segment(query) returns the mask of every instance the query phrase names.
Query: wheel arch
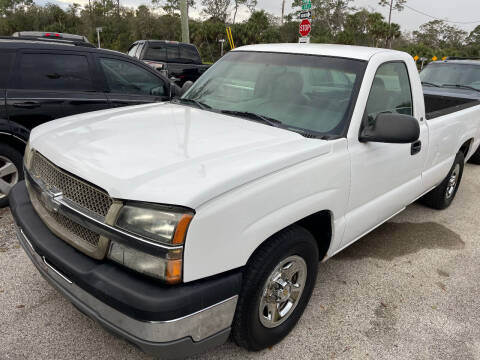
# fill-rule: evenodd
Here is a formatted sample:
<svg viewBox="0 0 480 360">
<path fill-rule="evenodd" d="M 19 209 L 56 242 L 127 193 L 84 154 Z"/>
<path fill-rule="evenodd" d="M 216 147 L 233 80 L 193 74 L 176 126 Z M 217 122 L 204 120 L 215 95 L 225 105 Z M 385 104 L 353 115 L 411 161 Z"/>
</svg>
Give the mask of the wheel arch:
<svg viewBox="0 0 480 360">
<path fill-rule="evenodd" d="M 11 146 L 23 154 L 29 137 L 30 131 L 23 126 L 4 119 L 0 119 L 0 142 Z"/>
<path fill-rule="evenodd" d="M 257 251 L 261 248 L 274 236 L 280 232 L 294 225 L 297 225 L 305 229 L 311 233 L 315 239 L 319 250 L 319 260 L 323 260 L 326 256 L 331 245 L 334 231 L 333 214 L 330 210 L 321 210 L 304 217 L 281 229 L 280 229 L 259 244 L 250 255 L 247 262 L 252 258 Z"/>
<path fill-rule="evenodd" d="M 0 143 L 3 143 L 11 146 L 23 154 L 24 153 L 27 141 L 16 135 L 11 133 L 0 131 Z"/>
<path fill-rule="evenodd" d="M 473 141 L 474 143 L 474 138 L 467 139 L 469 140 L 464 141 L 459 150 L 460 153 L 461 151 L 464 155 L 465 159 L 466 162 L 468 160 L 468 156 L 470 153 L 471 148 L 472 150 Z"/>
</svg>

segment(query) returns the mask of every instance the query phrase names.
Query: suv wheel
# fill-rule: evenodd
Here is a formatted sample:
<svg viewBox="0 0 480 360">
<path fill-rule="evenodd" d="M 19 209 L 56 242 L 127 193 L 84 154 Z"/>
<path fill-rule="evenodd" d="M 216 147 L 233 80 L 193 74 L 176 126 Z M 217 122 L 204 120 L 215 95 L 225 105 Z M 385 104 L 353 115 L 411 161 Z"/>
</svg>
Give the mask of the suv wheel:
<svg viewBox="0 0 480 360">
<path fill-rule="evenodd" d="M 0 207 L 8 206 L 8 194 L 11 188 L 18 182 L 23 179 L 22 155 L 19 151 L 12 147 L 8 145 L 4 144 L 0 144 Z"/>
<path fill-rule="evenodd" d="M 247 266 L 232 328 L 232 337 L 238 345 L 252 351 L 257 351 L 273 345 L 282 340 L 294 327 L 300 318 L 311 296 L 315 284 L 319 259 L 317 243 L 311 233 L 299 226 L 294 225 L 274 235 L 254 253 Z"/>
</svg>

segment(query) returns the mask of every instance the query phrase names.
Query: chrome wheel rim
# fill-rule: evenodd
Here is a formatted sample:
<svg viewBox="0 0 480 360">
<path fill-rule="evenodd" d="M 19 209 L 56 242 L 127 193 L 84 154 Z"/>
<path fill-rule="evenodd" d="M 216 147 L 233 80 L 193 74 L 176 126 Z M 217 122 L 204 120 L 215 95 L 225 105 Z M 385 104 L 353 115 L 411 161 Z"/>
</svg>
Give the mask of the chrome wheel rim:
<svg viewBox="0 0 480 360">
<path fill-rule="evenodd" d="M 303 258 L 295 255 L 282 260 L 274 269 L 265 282 L 261 297 L 259 308 L 259 318 L 262 325 L 268 328 L 273 328 L 280 325 L 289 318 L 298 304 L 305 286 L 307 275 L 307 265 Z"/>
<path fill-rule="evenodd" d="M 3 156 L 0 156 L 0 200 L 6 198 L 11 189 L 18 181 L 19 175 L 18 170 L 14 163 L 9 159 Z"/>
<path fill-rule="evenodd" d="M 453 196 L 454 193 L 458 183 L 458 181 L 460 170 L 460 164 L 456 164 L 456 165 L 453 171 L 450 176 L 447 186 L 446 193 L 446 198 L 449 199 Z"/>
</svg>

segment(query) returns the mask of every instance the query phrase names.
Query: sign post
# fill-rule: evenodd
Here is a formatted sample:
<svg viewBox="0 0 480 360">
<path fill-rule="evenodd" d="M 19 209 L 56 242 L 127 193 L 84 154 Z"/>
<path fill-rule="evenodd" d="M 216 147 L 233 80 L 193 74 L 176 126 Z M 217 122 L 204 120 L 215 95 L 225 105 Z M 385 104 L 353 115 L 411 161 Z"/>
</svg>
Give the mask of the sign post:
<svg viewBox="0 0 480 360">
<path fill-rule="evenodd" d="M 299 19 L 301 20 L 299 27 L 299 33 L 302 37 L 299 37 L 299 43 L 310 43 L 311 22 L 312 16 L 312 11 L 311 9 L 312 5 L 311 0 L 302 0 L 302 10 L 299 15 Z"/>
<path fill-rule="evenodd" d="M 100 32 L 102 32 L 103 28 L 101 27 L 97 27 L 96 30 L 97 34 L 98 48 L 101 48 L 100 39 Z"/>
<path fill-rule="evenodd" d="M 301 36 L 301 37 L 299 40 L 300 43 L 309 43 L 309 35 L 311 31 L 311 23 L 309 19 L 303 19 L 300 24 L 299 28 L 299 32 Z"/>
</svg>

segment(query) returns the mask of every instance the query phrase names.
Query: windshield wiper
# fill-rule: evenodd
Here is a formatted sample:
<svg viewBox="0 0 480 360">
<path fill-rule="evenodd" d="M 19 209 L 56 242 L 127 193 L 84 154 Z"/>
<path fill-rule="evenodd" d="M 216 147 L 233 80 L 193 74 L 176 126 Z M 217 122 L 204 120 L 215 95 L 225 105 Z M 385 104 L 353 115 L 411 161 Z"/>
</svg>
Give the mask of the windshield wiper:
<svg viewBox="0 0 480 360">
<path fill-rule="evenodd" d="M 210 109 L 211 109 L 211 106 L 208 105 L 195 99 L 181 98 L 177 100 L 177 101 L 181 103 L 187 103 L 194 104 L 199 108 L 203 110 Z"/>
<path fill-rule="evenodd" d="M 253 120 L 258 121 L 271 126 L 278 127 L 278 125 L 282 124 L 282 122 L 278 120 L 258 114 L 257 113 L 241 111 L 227 110 L 222 110 L 221 113 L 229 115 L 231 115 L 248 118 Z"/>
<path fill-rule="evenodd" d="M 436 87 L 442 87 L 439 85 L 434 83 L 423 81 L 421 82 L 423 86 L 424 85 Z"/>
<path fill-rule="evenodd" d="M 474 87 L 466 85 L 458 84 L 444 84 L 441 86 L 446 87 L 452 87 L 464 89 L 473 90 L 479 92 L 480 92 L 480 89 L 478 89 Z"/>
</svg>

